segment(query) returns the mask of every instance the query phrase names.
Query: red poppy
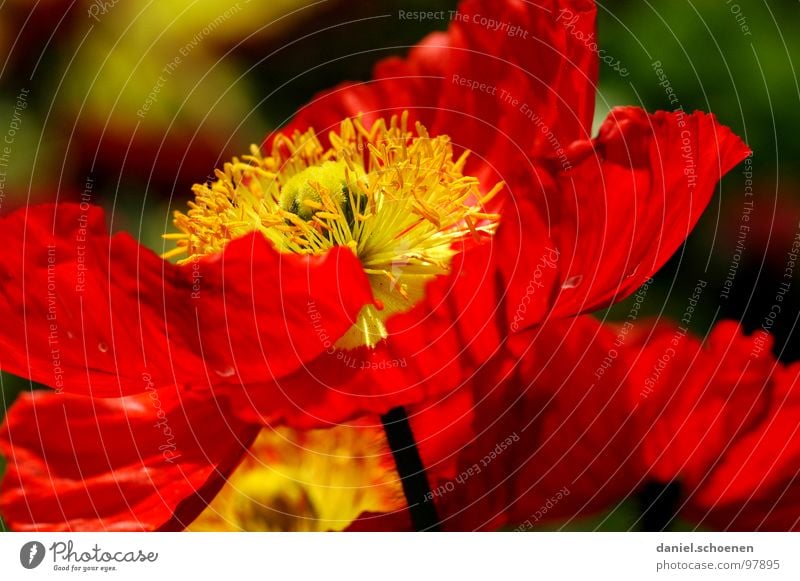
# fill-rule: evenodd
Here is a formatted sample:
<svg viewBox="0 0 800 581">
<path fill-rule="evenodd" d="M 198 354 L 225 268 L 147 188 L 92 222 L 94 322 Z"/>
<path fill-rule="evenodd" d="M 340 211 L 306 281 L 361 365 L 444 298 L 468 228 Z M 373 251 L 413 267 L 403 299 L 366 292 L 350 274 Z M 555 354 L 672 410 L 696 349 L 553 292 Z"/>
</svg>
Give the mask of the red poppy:
<svg viewBox="0 0 800 581">
<path fill-rule="evenodd" d="M 10 527 L 16 530 L 121 530 L 184 529 L 212 499 L 256 437 L 258 427 L 231 420 L 230 407 L 223 401 L 210 402 L 198 394 L 179 394 L 174 390 L 150 390 L 144 394 L 123 398 L 90 398 L 40 391 L 21 395 L 8 412 L 0 433 L 0 448 L 7 462 L 0 504 L 0 512 Z"/>
<path fill-rule="evenodd" d="M 462 248 L 433 289 L 417 298 L 418 308 L 387 323 L 390 338 L 373 349 L 353 349 L 358 362 L 381 367 L 380 373 L 350 373 L 346 366 L 330 364 L 327 339 L 338 341 L 389 278 L 370 281 L 353 253 L 335 244 L 322 245 L 323 254 L 311 257 L 276 251 L 261 235 L 247 234 L 279 211 L 243 226 L 222 215 L 209 227 L 186 216 L 192 262 L 179 267 L 164 262 L 123 234 L 107 238 L 100 210 L 69 206 L 31 208 L 2 219 L 4 293 L 0 308 L 6 323 L 0 336 L 4 369 L 74 393 L 113 397 L 144 391 L 141 373 L 148 372 L 157 388 L 173 385 L 241 391 L 261 418 L 300 421 L 309 403 L 318 402 L 331 422 L 400 403 L 418 401 L 439 382 L 429 381 L 429 372 L 473 345 L 483 356 L 501 342 L 496 322 L 517 329 L 541 321 L 545 315 L 568 315 L 602 306 L 629 293 L 659 267 L 685 238 L 721 176 L 747 153 L 742 142 L 708 116 L 659 113 L 652 117 L 633 108 L 615 110 L 594 141 L 588 141 L 597 61 L 583 42 L 557 19 L 559 9 L 574 11 L 587 28 L 593 28 L 593 2 L 579 2 L 540 7 L 518 2 L 493 3 L 491 13 L 530 32 L 531 41 L 486 28 L 476 16 L 490 11 L 487 3 L 466 1 L 448 33 L 429 37 L 404 60 L 392 59 L 377 66 L 375 82 L 337 88 L 301 110 L 291 129 L 314 126 L 327 136 L 333 111 L 342 120 L 363 113 L 363 126 L 370 127 L 376 118 L 404 109 L 428 124 L 431 135 L 449 135 L 457 153 L 465 147 L 474 153 L 466 168 L 452 167 L 454 181 L 462 172 L 483 177 L 477 189 L 463 188 L 458 193 L 484 195 L 499 177 L 508 185 L 492 202 L 503 224 L 497 237 L 477 245 L 453 234 L 448 241 Z M 524 98 L 563 145 L 571 169 L 560 167 L 551 146 L 493 95 L 470 90 L 451 79 L 458 74 L 479 76 Z M 302 155 L 288 138 L 269 140 L 274 163 L 298 164 Z M 254 191 L 223 178 L 208 191 L 233 196 L 240 210 Z M 417 242 L 412 239 L 394 256 L 398 272 L 412 264 Z M 264 169 L 239 162 L 226 171 L 253 182 Z M 487 217 L 472 207 L 459 211 L 465 233 Z M 414 347 L 432 344 L 441 348 L 433 363 Z M 685 154 L 694 155 L 695 181 L 687 184 Z M 291 389 L 298 382 L 308 380 L 309 369 L 320 389 Z M 386 366 L 405 358 L 405 373 L 385 373 Z M 57 338 L 60 366 L 54 366 L 51 339 Z M 197 205 L 220 201 L 200 192 Z M 43 290 L 50 283 L 57 292 L 53 302 Z M 351 141 L 365 146 L 371 139 L 357 134 Z M 311 138 L 298 138 L 305 149 L 314 148 Z M 439 143 L 442 155 L 447 155 L 448 143 Z M 372 132 L 388 140 L 389 131 Z M 495 316 L 498 303 L 506 316 Z"/>
<path fill-rule="evenodd" d="M 276 438 L 271 427 L 261 431 L 262 438 L 272 439 L 273 452 L 250 448 L 256 433 L 245 424 L 226 423 L 227 404 L 221 400 L 211 409 L 197 396 L 179 403 L 173 392 L 150 391 L 147 395 L 101 400 L 43 392 L 24 397 L 11 408 L 0 442 L 9 460 L 9 472 L 0 507 L 13 529 L 77 529 L 218 528 L 291 526 L 308 530 L 325 513 L 317 507 L 325 502 L 341 504 L 341 492 L 331 492 L 310 508 L 308 493 L 289 494 L 288 489 L 303 488 L 304 476 L 294 476 L 287 457 L 300 454 L 297 464 L 305 469 L 306 491 L 322 484 L 317 479 L 346 471 L 349 464 L 368 475 L 358 451 L 371 446 L 382 475 L 380 484 L 365 482 L 358 487 L 362 496 L 374 488 L 382 500 L 372 502 L 352 529 L 403 530 L 411 528 L 396 474 L 385 461 L 392 458 L 377 417 L 357 425 L 318 430 L 329 454 L 345 455 L 345 465 L 318 464 L 319 446 L 290 446 L 290 436 Z M 472 385 L 429 406 L 409 409 L 410 422 L 433 487 L 428 501 L 435 504 L 447 530 L 488 530 L 542 520 L 592 514 L 633 493 L 642 476 L 630 448 L 635 434 L 626 404 L 625 366 L 616 366 L 603 373 L 604 360 L 614 348 L 615 334 L 588 316 L 556 322 L 517 336 L 510 349 L 482 368 Z M 232 470 L 229 459 L 245 456 L 225 492 L 196 524 L 193 517 L 212 499 Z M 271 492 L 275 469 L 285 489 Z M 248 475 L 259 476 L 257 491 L 249 490 Z M 46 433 L 24 430 L 30 425 L 48 425 Z M 169 506 L 187 496 L 173 516 Z M 339 430 L 351 434 L 343 447 Z"/>
<path fill-rule="evenodd" d="M 427 466 L 432 488 L 427 500 L 436 506 L 445 530 L 466 531 L 517 528 L 524 531 L 550 521 L 587 517 L 606 510 L 633 494 L 644 477 L 632 449 L 636 432 L 627 403 L 627 366 L 608 363 L 618 357 L 617 334 L 591 317 L 585 316 L 571 320 L 552 322 L 515 338 L 506 360 L 484 368 L 481 380 L 473 383 L 472 433 L 458 441 L 412 422 L 423 454 L 436 448 Z M 364 514 L 350 530 L 409 530 L 411 526 L 406 513 Z M 458 416 L 458 410 L 437 410 L 442 424 Z"/>
<path fill-rule="evenodd" d="M 662 514 L 654 516 L 655 529 L 665 526 L 676 516 L 700 527 L 718 530 L 794 530 L 800 527 L 800 494 L 796 482 L 798 454 L 800 367 L 796 364 L 787 367 L 777 362 L 771 351 L 773 341 L 763 330 L 749 337 L 743 335 L 737 323 L 725 322 L 714 328 L 704 344 L 675 325 L 661 325 L 655 328 L 637 356 L 630 383 L 630 397 L 641 445 L 638 452 L 650 485 L 644 508 Z"/>
<path fill-rule="evenodd" d="M 713 329 L 705 343 L 672 323 L 625 331 L 582 317 L 571 324 L 565 321 L 543 327 L 521 354 L 512 372 L 484 376 L 486 391 L 473 409 L 475 434 L 465 443 L 441 438 L 436 445 L 456 457 L 456 467 L 443 474 L 435 461 L 428 470 L 433 481 L 429 501 L 436 505 L 446 530 L 492 530 L 500 527 L 529 530 L 553 521 L 567 522 L 616 508 L 621 502 L 638 500 L 643 513 L 636 523 L 646 530 L 666 528 L 676 518 L 711 530 L 795 530 L 800 528 L 800 488 L 797 483 L 800 365 L 783 366 L 771 354 L 772 339 L 763 333 L 745 337 L 737 324 L 725 321 Z M 365 514 L 351 526 L 351 530 L 411 530 L 407 513 L 387 510 L 387 514 Z M 421 449 L 428 445 L 422 429 Z"/>
<path fill-rule="evenodd" d="M 545 321 L 596 309 L 629 294 L 663 264 L 689 233 L 721 177 L 748 153 L 743 143 L 709 114 L 647 113 L 631 107 L 614 110 L 595 139 L 589 139 L 597 69 L 596 56 L 583 40 L 594 28 L 594 2 L 551 2 L 543 6 L 509 0 L 499 2 L 465 1 L 447 33 L 430 35 L 404 59 L 392 58 L 377 65 L 374 82 L 337 87 L 304 107 L 286 130 L 269 138 L 263 151 L 225 165 L 214 184 L 196 187 L 191 210 L 176 217 L 179 265 L 166 262 L 124 234 L 108 237 L 100 210 L 77 205 L 34 207 L 1 218 L 0 314 L 6 323 L 0 331 L 1 367 L 74 395 L 120 398 L 154 390 L 229 412 L 232 426 L 281 422 L 299 428 L 318 427 L 399 406 L 423 406 L 471 382 L 489 358 L 505 348 L 506 338 Z M 485 25 L 478 16 L 489 13 L 530 34 L 522 39 Z M 159 512 L 140 526 L 157 527 L 166 524 Z M 569 28 L 560 20 L 565 11 L 572 14 Z M 241 458 L 243 445 L 230 445 Z"/>
</svg>

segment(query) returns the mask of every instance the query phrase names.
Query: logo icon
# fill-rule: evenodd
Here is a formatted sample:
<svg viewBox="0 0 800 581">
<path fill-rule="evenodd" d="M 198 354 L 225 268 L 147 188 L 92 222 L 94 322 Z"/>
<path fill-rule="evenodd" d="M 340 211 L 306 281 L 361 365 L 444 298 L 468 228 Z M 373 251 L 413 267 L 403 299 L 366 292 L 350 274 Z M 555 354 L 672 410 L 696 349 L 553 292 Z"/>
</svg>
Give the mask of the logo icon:
<svg viewBox="0 0 800 581">
<path fill-rule="evenodd" d="M 37 541 L 32 541 L 24 544 L 20 551 L 20 561 L 23 567 L 27 569 L 33 569 L 39 566 L 45 557 L 45 548 L 43 544 Z"/>
</svg>

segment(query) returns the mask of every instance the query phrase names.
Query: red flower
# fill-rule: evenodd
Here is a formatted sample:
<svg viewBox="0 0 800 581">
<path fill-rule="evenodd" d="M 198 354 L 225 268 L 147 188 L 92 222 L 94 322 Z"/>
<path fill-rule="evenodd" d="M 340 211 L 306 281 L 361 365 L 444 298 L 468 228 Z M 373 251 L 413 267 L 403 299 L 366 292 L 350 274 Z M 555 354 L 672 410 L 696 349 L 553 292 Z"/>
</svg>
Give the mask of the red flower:
<svg viewBox="0 0 800 581">
<path fill-rule="evenodd" d="M 180 266 L 165 262 L 124 234 L 107 236 L 100 210 L 76 205 L 33 207 L 0 219 L 0 265 L 1 367 L 74 395 L 117 398 L 154 390 L 196 403 L 200 416 L 226 409 L 231 424 L 249 432 L 271 421 L 313 428 L 400 406 L 423 406 L 470 384 L 488 360 L 520 341 L 538 324 L 602 307 L 632 292 L 670 257 L 692 228 L 720 177 L 748 153 L 741 141 L 709 115 L 615 109 L 594 140 L 589 137 L 597 69 L 596 57 L 582 39 L 594 29 L 594 2 L 552 2 L 542 6 L 510 0 L 502 2 L 465 1 L 447 33 L 430 35 L 404 59 L 392 58 L 377 65 L 374 82 L 337 87 L 302 109 L 283 134 L 271 136 L 261 152 L 226 165 L 215 184 L 197 187 L 190 212 L 176 216 L 178 249 L 187 256 Z M 491 13 L 529 33 L 527 40 L 484 27 L 477 15 Z M 165 513 L 148 513 L 141 527 L 165 527 Z M 55 526 L 80 526 L 64 513 L 43 519 Z M 242 455 L 238 441 L 225 456 L 207 462 L 217 466 Z M 118 508 L 96 513 L 102 522 L 117 522 Z M 186 457 L 203 456 L 202 439 L 196 439 Z M 109 455 L 107 469 L 117 471 L 122 460 Z M 40 512 L 30 512 L 30 527 L 43 520 Z M 4 494 L 21 493 L 11 479 Z M 187 493 L 201 485 L 187 479 Z M 570 27 L 559 21 L 568 11 Z"/>
<path fill-rule="evenodd" d="M 787 367 L 777 362 L 771 352 L 772 340 L 763 330 L 750 337 L 744 336 L 736 323 L 726 322 L 715 327 L 704 344 L 675 325 L 661 325 L 654 329 L 639 352 L 634 348 L 637 358 L 631 377 L 629 392 L 641 443 L 638 453 L 651 486 L 645 508 L 664 514 L 654 516 L 658 529 L 677 516 L 700 527 L 718 530 L 797 530 L 800 526 L 800 491 L 795 483 L 800 449 L 798 445 L 800 368 L 797 363 Z"/>
<path fill-rule="evenodd" d="M 445 530 L 468 531 L 518 527 L 524 531 L 548 521 L 580 518 L 607 510 L 635 492 L 644 475 L 632 449 L 637 434 L 627 403 L 627 368 L 621 364 L 608 366 L 609 354 L 617 351 L 615 332 L 586 315 L 569 321 L 552 322 L 515 338 L 506 358 L 484 368 L 480 380 L 473 382 L 472 432 L 467 438 L 442 434 L 411 419 L 423 456 L 427 455 L 431 489 L 428 501 L 436 505 Z M 405 512 L 386 514 L 367 514 L 353 524 L 351 530 L 407 530 L 411 527 Z M 452 409 L 427 411 L 439 415 L 440 425 L 446 425 L 462 412 Z"/>
<path fill-rule="evenodd" d="M 636 521 L 642 528 L 662 530 L 676 517 L 711 530 L 797 530 L 800 526 L 800 488 L 797 481 L 799 419 L 800 362 L 784 367 L 770 354 L 771 340 L 765 333 L 746 338 L 735 323 L 725 321 L 713 329 L 705 343 L 675 325 L 665 324 L 634 331 L 605 326 L 587 317 L 547 325 L 520 350 L 513 364 L 485 370 L 482 383 L 473 384 L 477 403 L 472 410 L 474 435 L 460 441 L 415 424 L 423 453 L 435 447 L 429 467 L 433 487 L 428 500 L 436 505 L 446 530 L 494 530 L 500 527 L 528 530 L 552 521 L 569 521 L 610 510 L 624 501 L 638 499 L 644 514 Z M 410 530 L 407 513 L 393 511 L 386 514 L 364 514 L 350 530 Z M 443 424 L 460 413 L 452 410 L 439 416 Z"/>
<path fill-rule="evenodd" d="M 0 449 L 7 459 L 0 510 L 8 525 L 17 530 L 180 530 L 189 524 L 215 495 L 257 435 L 259 427 L 233 420 L 229 405 L 222 401 L 209 402 L 208 398 L 199 394 L 179 394 L 174 390 L 151 390 L 146 393 L 125 398 L 90 398 L 40 391 L 21 395 L 9 411 L 0 432 Z"/>
</svg>

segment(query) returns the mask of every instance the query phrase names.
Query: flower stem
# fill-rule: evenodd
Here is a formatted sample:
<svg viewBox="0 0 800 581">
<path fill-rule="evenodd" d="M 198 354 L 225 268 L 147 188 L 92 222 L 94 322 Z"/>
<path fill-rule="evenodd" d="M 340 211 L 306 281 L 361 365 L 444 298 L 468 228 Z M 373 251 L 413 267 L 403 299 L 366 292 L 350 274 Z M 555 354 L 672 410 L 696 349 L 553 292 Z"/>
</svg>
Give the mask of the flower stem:
<svg viewBox="0 0 800 581">
<path fill-rule="evenodd" d="M 680 484 L 675 481 L 667 483 L 649 481 L 638 494 L 638 502 L 641 513 L 640 522 L 642 532 L 665 532 L 671 530 L 680 507 L 682 493 Z"/>
<path fill-rule="evenodd" d="M 395 407 L 381 417 L 384 429 L 401 481 L 413 527 L 417 531 L 441 531 L 439 517 L 433 501 L 430 486 L 406 412 L 403 407 Z"/>
</svg>

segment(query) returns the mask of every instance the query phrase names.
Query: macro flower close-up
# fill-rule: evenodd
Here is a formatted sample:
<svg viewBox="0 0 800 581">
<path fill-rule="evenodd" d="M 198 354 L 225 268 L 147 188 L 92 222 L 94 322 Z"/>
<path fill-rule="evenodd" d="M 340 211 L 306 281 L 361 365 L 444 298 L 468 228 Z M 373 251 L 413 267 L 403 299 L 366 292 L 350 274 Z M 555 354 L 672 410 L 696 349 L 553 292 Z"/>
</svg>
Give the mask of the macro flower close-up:
<svg viewBox="0 0 800 581">
<path fill-rule="evenodd" d="M 165 27 L 163 37 L 121 25 L 131 15 L 110 3 L 88 3 L 90 44 L 73 47 L 81 29 L 73 13 L 55 39 L 76 52 L 87 95 L 75 113 L 76 79 L 51 95 L 62 115 L 77 115 L 70 131 L 48 125 L 48 101 L 24 97 L 23 125 L 82 142 L 59 157 L 57 140 L 40 145 L 63 162 L 53 173 L 33 168 L 27 192 L 18 180 L 16 201 L 0 205 L 0 375 L 5 414 L 0 431 L 0 519 L 10 531 L 194 531 L 477 531 L 632 530 L 791 531 L 800 527 L 798 366 L 786 322 L 798 317 L 793 286 L 800 237 L 782 236 L 772 280 L 765 306 L 743 298 L 750 268 L 742 253 L 751 228 L 769 237 L 768 199 L 754 202 L 753 166 L 769 171 L 757 147 L 770 141 L 726 106 L 715 116 L 719 85 L 691 89 L 693 60 L 704 58 L 633 33 L 625 23 L 659 16 L 590 0 L 469 0 L 358 8 L 334 1 L 285 3 L 257 16 L 258 5 L 166 9 L 151 21 Z M 691 47 L 692 19 L 672 31 Z M 31 84 L 34 94 L 59 82 L 54 78 Z M 120 39 L 103 49 L 101 30 Z M 657 99 L 636 87 L 656 86 Z M 92 61 L 105 58 L 91 81 Z M 153 81 L 143 106 L 139 92 Z"/>
</svg>

